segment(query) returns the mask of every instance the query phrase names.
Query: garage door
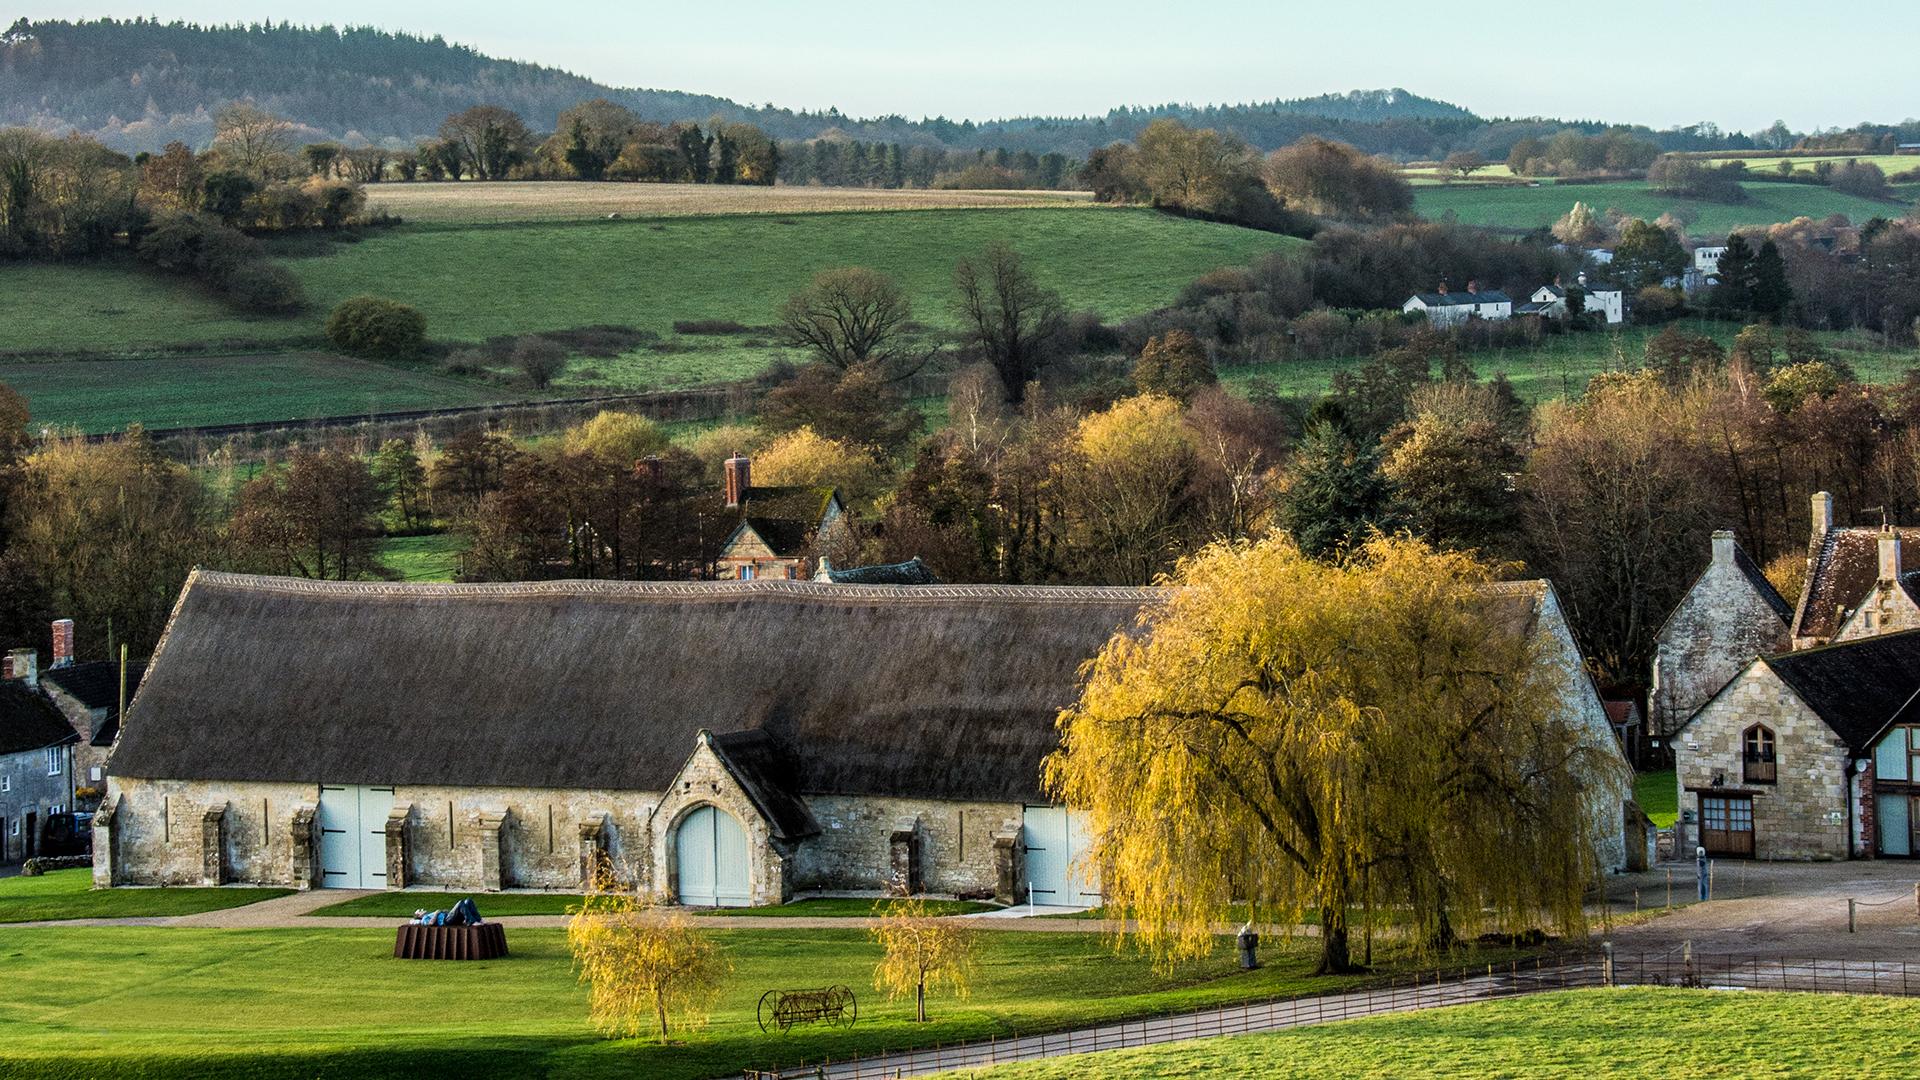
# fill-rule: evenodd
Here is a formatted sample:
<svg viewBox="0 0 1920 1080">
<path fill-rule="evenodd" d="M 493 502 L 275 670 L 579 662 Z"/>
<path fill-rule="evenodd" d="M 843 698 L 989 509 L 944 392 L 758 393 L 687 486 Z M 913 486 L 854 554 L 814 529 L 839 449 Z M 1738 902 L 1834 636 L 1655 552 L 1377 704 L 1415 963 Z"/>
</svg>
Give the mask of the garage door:
<svg viewBox="0 0 1920 1080">
<path fill-rule="evenodd" d="M 394 803 L 394 789 L 390 787 L 322 785 L 318 816 L 322 887 L 378 889 L 386 886 L 386 821 Z"/>
<path fill-rule="evenodd" d="M 682 820 L 675 834 L 679 902 L 686 905 L 711 907 L 746 906 L 751 903 L 749 864 L 746 836 L 740 824 L 728 813 L 710 805 L 697 808 Z"/>
<path fill-rule="evenodd" d="M 1097 883 L 1074 875 L 1074 864 L 1088 847 L 1082 818 L 1063 807 L 1045 806 L 1027 806 L 1024 813 L 1023 840 L 1026 850 L 1026 873 L 1031 892 L 1030 901 L 1036 905 L 1069 906 L 1076 907 L 1098 905 L 1102 900 Z"/>
</svg>

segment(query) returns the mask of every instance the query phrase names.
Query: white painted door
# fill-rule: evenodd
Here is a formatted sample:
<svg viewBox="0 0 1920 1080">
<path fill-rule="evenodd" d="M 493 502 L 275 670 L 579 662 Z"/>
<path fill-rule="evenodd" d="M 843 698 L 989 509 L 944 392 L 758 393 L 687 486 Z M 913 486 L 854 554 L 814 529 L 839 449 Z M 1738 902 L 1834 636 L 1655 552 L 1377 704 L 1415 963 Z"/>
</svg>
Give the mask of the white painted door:
<svg viewBox="0 0 1920 1080">
<path fill-rule="evenodd" d="M 1097 880 L 1090 881 L 1076 875 L 1076 864 L 1088 847 L 1084 821 L 1063 806 L 1025 806 L 1023 828 L 1026 874 L 1031 890 L 1031 903 L 1042 906 L 1088 906 L 1102 903 Z"/>
<path fill-rule="evenodd" d="M 679 902 L 690 906 L 745 906 L 751 903 L 749 863 L 745 831 L 730 814 L 709 805 L 700 807 L 688 814 L 678 826 L 675 837 Z"/>
<path fill-rule="evenodd" d="M 390 787 L 322 785 L 317 818 L 320 832 L 321 887 L 378 889 L 385 887 L 385 824 L 394 800 L 394 789 Z"/>
</svg>

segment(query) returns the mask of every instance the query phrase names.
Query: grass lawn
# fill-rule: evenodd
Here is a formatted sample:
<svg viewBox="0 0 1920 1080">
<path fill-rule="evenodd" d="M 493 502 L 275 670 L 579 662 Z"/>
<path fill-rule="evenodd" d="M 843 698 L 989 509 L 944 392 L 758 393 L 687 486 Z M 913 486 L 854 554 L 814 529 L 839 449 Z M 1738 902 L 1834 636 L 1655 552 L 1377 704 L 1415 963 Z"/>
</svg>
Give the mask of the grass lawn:
<svg viewBox="0 0 1920 1080">
<path fill-rule="evenodd" d="M 939 995 L 928 1002 L 935 1023 L 913 1024 L 909 1002 L 886 1002 L 870 982 L 880 949 L 861 931 L 715 931 L 731 969 L 710 1026 L 673 1046 L 602 1039 L 590 1028 L 560 930 L 513 930 L 510 956 L 499 961 L 435 964 L 392 960 L 392 930 L 73 929 L 16 930 L 0 953 L 0 1073 L 10 1077 L 112 1078 L 225 1077 L 289 1078 L 566 1076 L 698 1080 L 764 1067 L 997 1035 L 1342 986 L 1349 980 L 1311 977 L 1312 942 L 1274 943 L 1258 972 L 1239 973 L 1229 950 L 1163 974 L 1140 956 L 1116 956 L 1098 934 L 985 933 L 971 997 L 963 1002 Z M 786 1035 L 761 1033 L 752 1015 L 763 992 L 836 984 L 850 986 L 859 997 L 860 1023 L 849 1029 L 800 1028 Z"/>
<path fill-rule="evenodd" d="M 155 428 L 294 419 L 489 403 L 513 395 L 513 391 L 402 368 L 316 353 L 280 353 L 244 356 L 181 356 L 118 360 L 19 361 L 0 363 L 0 381 L 26 395 L 35 424 L 93 432 L 116 430 L 136 421 Z"/>
<path fill-rule="evenodd" d="M 1600 212 L 1613 208 L 1651 221 L 1670 209 L 1688 217 L 1688 231 L 1694 235 L 1723 238 L 1735 227 L 1788 221 L 1799 216 L 1822 217 L 1841 212 L 1860 224 L 1875 216 L 1897 217 L 1906 211 L 1904 205 L 1861 198 L 1814 185 L 1747 183 L 1748 202 L 1727 204 L 1655 194 L 1643 181 L 1599 184 L 1551 184 L 1535 187 L 1473 185 L 1423 186 L 1416 189 L 1416 212 L 1435 220 L 1450 210 L 1462 224 L 1523 229 L 1546 227 L 1568 212 L 1575 201 L 1584 201 Z"/>
<path fill-rule="evenodd" d="M 421 582 L 449 582 L 454 580 L 459 567 L 460 559 L 467 549 L 467 539 L 453 534 L 432 535 L 384 538 L 379 544 L 379 558 L 382 563 L 399 574 L 401 580 Z"/>
<path fill-rule="evenodd" d="M 147 272 L 127 263 L 20 264 L 0 262 L 0 356 L 53 351 L 139 355 L 170 347 L 231 342 L 242 345 L 285 340 L 304 334 L 318 337 L 319 319 L 301 322 L 272 317 L 248 317 L 237 314 L 223 302 L 191 283 Z"/>
<path fill-rule="evenodd" d="M 483 918 L 525 915 L 565 915 L 569 906 L 577 906 L 583 898 L 578 894 L 550 893 L 524 893 L 418 892 L 407 891 L 378 893 L 335 903 L 307 913 L 314 916 L 352 916 L 409 919 L 417 909 L 445 910 L 463 898 L 473 898 Z"/>
<path fill-rule="evenodd" d="M 698 915 L 757 917 L 843 917 L 860 918 L 884 915 L 890 901 L 876 898 L 811 898 L 773 906 L 701 910 Z M 925 902 L 927 914 L 934 916 L 955 916 L 998 910 L 999 905 L 971 901 L 949 900 L 930 900 Z"/>
<path fill-rule="evenodd" d="M 1298 1029 L 1287 1032 L 1214 1039 L 949 1074 L 991 1080 L 1143 1080 L 1150 1077 L 1180 1077 L 1186 1080 L 1236 1080 L 1243 1077 L 1335 1078 L 1366 1076 L 1497 1077 L 1910 1077 L 1920 1052 L 1920 1002 L 1882 997 L 1636 988 L 1566 992 Z"/>
<path fill-rule="evenodd" d="M 1676 774 L 1674 770 L 1669 769 L 1664 771 L 1636 773 L 1634 799 L 1657 827 L 1665 828 L 1675 825 L 1678 813 L 1678 800 Z"/>
<path fill-rule="evenodd" d="M 237 907 L 289 894 L 293 890 L 273 888 L 191 888 L 92 890 L 91 870 L 74 868 L 32 877 L 17 876 L 0 880 L 0 923 L 64 919 L 155 917 L 185 915 Z M 4 972 L 9 962 L 0 958 L 0 972 Z"/>
<path fill-rule="evenodd" d="M 1522 398 L 1532 401 L 1579 394 L 1593 374 L 1605 370 L 1642 368 L 1646 339 L 1663 328 L 1629 327 L 1614 330 L 1549 336 L 1536 346 L 1472 352 L 1464 356 L 1479 376 L 1489 378 L 1504 371 Z M 1283 395 L 1317 396 L 1327 391 L 1335 372 L 1359 366 L 1364 359 L 1346 358 L 1306 359 L 1223 369 L 1220 373 L 1223 384 L 1245 392 L 1264 379 Z M 1920 352 L 1856 351 L 1835 348 L 1836 355 L 1853 366 L 1858 377 L 1867 382 L 1900 381 L 1908 369 L 1920 365 Z M 1711 336 L 1729 346 L 1740 327 L 1731 323 L 1688 320 L 1678 324 L 1682 331 Z M 1825 339 L 1831 348 L 1842 339 L 1831 335 Z"/>
</svg>

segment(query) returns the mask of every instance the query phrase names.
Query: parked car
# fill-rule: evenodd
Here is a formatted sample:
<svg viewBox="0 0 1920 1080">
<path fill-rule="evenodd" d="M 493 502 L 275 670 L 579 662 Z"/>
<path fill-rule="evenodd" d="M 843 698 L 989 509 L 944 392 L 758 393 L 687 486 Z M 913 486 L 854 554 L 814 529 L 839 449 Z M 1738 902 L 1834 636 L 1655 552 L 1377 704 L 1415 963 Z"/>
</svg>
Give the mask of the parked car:
<svg viewBox="0 0 1920 1080">
<path fill-rule="evenodd" d="M 48 816 L 43 824 L 38 854 L 43 857 L 76 856 L 91 854 L 92 837 L 91 821 L 94 815 L 90 813 L 59 813 Z"/>
</svg>

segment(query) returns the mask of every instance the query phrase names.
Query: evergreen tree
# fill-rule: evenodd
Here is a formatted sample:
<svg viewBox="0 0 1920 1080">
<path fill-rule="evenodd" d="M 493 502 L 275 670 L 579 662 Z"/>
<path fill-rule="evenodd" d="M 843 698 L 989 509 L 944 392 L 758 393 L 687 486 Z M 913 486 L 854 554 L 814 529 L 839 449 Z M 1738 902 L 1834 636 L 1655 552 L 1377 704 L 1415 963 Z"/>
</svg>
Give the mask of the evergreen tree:
<svg viewBox="0 0 1920 1080">
<path fill-rule="evenodd" d="M 1784 259 L 1777 245 L 1770 239 L 1762 244 L 1754 259 L 1752 276 L 1753 282 L 1752 311 L 1775 318 L 1784 318 L 1794 301 L 1791 287 L 1787 280 Z"/>
<path fill-rule="evenodd" d="M 1322 558 L 1361 540 L 1368 528 L 1382 522 L 1390 491 L 1379 470 L 1379 457 L 1372 447 L 1358 445 L 1338 419 L 1326 416 L 1310 423 L 1294 459 L 1289 486 L 1278 502 L 1279 522 L 1305 552 Z"/>
<path fill-rule="evenodd" d="M 1712 307 L 1728 313 L 1747 313 L 1755 310 L 1754 303 L 1756 284 L 1754 273 L 1754 253 L 1743 235 L 1736 234 L 1730 237 L 1725 251 L 1719 261 L 1717 273 L 1719 280 L 1710 301 Z"/>
</svg>

